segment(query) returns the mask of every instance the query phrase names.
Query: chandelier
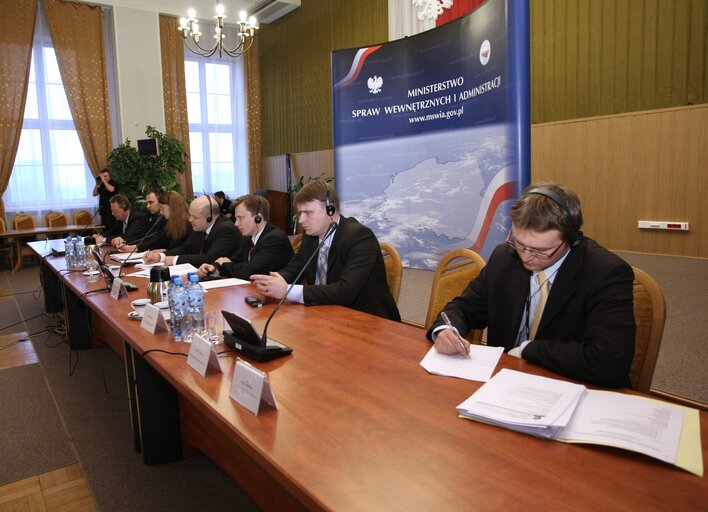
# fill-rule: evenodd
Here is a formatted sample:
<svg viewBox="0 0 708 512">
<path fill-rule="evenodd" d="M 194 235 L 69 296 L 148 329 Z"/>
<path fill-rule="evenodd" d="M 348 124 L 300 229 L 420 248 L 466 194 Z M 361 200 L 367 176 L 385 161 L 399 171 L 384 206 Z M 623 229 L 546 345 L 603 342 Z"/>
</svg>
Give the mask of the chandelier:
<svg viewBox="0 0 708 512">
<path fill-rule="evenodd" d="M 210 57 L 218 52 L 220 58 L 224 54 L 233 57 L 237 57 L 247 52 L 253 43 L 255 31 L 259 28 L 255 16 L 248 17 L 247 12 L 243 10 L 239 12 L 238 31 L 234 47 L 229 49 L 225 44 L 224 23 L 225 16 L 223 5 L 217 0 L 215 17 L 216 23 L 214 36 L 215 40 L 211 46 L 203 46 L 204 42 L 200 42 L 202 34 L 199 29 L 199 23 L 197 19 L 195 10 L 190 8 L 187 17 L 181 17 L 178 29 L 182 34 L 186 48 L 191 52 L 204 57 Z"/>
<path fill-rule="evenodd" d="M 443 13 L 443 8 L 451 8 L 453 4 L 453 0 L 412 0 L 413 6 L 419 8 L 417 15 L 418 19 L 422 21 L 426 19 L 426 18 L 434 20 Z"/>
</svg>

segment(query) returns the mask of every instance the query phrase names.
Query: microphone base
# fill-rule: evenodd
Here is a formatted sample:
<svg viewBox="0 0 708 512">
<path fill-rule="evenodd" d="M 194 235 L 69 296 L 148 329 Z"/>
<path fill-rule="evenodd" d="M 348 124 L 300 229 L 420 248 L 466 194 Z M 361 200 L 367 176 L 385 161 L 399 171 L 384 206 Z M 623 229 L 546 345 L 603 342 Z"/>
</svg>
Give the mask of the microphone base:
<svg viewBox="0 0 708 512">
<path fill-rule="evenodd" d="M 262 362 L 271 360 L 292 354 L 292 348 L 282 344 L 269 338 L 267 347 L 257 346 L 246 342 L 236 337 L 229 331 L 224 331 L 224 343 L 231 348 L 238 351 L 244 356 L 255 361 Z"/>
</svg>

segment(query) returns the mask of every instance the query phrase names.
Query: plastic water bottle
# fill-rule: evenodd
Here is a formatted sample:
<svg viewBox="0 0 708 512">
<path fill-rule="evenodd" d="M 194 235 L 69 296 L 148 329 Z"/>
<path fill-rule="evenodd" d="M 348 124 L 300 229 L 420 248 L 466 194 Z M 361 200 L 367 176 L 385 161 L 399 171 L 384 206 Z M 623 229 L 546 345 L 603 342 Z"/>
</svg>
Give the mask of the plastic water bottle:
<svg viewBox="0 0 708 512">
<path fill-rule="evenodd" d="M 192 330 L 192 334 L 204 334 L 205 330 L 205 317 L 204 294 L 204 290 L 200 283 L 197 275 L 192 273 L 189 277 L 189 285 L 187 288 L 189 315 L 191 320 Z"/>
<path fill-rule="evenodd" d="M 65 253 L 65 260 L 67 269 L 71 270 L 75 268 L 74 249 L 74 244 L 71 236 L 68 236 L 64 243 Z"/>
<path fill-rule="evenodd" d="M 173 337 L 177 341 L 185 341 L 187 337 L 191 334 L 191 326 L 189 320 L 189 316 L 187 304 L 187 293 L 183 286 L 181 277 L 176 277 L 174 281 L 174 286 L 169 294 L 169 302 L 171 306 L 171 318 L 170 318 Z"/>
<path fill-rule="evenodd" d="M 78 270 L 85 268 L 85 246 L 82 238 L 74 237 L 74 242 L 73 240 L 74 248 L 75 268 Z"/>
</svg>

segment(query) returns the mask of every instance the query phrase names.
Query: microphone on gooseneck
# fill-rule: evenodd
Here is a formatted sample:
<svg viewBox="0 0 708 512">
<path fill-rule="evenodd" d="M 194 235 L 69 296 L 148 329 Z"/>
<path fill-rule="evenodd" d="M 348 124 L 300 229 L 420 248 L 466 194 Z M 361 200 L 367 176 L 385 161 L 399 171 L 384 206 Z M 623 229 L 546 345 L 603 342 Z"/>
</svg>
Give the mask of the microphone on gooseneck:
<svg viewBox="0 0 708 512">
<path fill-rule="evenodd" d="M 316 254 L 318 254 L 328 237 L 332 235 L 337 228 L 338 224 L 332 221 L 325 235 L 322 239 L 317 248 L 310 256 L 297 275 L 287 289 L 284 295 L 280 300 L 269 316 L 264 327 L 261 340 L 261 346 L 265 347 L 267 342 L 267 330 L 270 323 L 275 314 L 284 302 L 294 286 L 302 276 L 304 272 L 308 267 Z"/>
<path fill-rule="evenodd" d="M 154 223 L 150 227 L 148 230 L 138 241 L 130 245 L 135 245 L 135 247 L 122 262 L 119 269 L 118 276 L 122 278 L 122 272 L 124 267 L 132 255 L 137 251 L 139 244 L 143 242 L 159 223 L 158 220 L 162 215 L 158 213 L 158 218 L 156 218 Z"/>
<path fill-rule="evenodd" d="M 90 225 L 92 224 L 99 212 L 99 210 L 97 210 L 93 215 L 87 224 L 83 227 L 78 236 L 81 238 Z"/>
</svg>

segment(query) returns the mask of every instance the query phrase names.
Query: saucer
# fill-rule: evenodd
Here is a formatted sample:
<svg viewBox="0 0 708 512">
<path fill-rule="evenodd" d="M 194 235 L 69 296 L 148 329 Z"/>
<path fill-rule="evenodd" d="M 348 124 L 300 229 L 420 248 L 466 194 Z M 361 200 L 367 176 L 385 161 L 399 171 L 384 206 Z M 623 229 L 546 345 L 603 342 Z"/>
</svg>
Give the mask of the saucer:
<svg viewBox="0 0 708 512">
<path fill-rule="evenodd" d="M 83 272 L 84 277 L 85 276 L 98 275 L 99 273 L 99 271 L 98 270 L 88 271 L 89 270 Z"/>
</svg>

